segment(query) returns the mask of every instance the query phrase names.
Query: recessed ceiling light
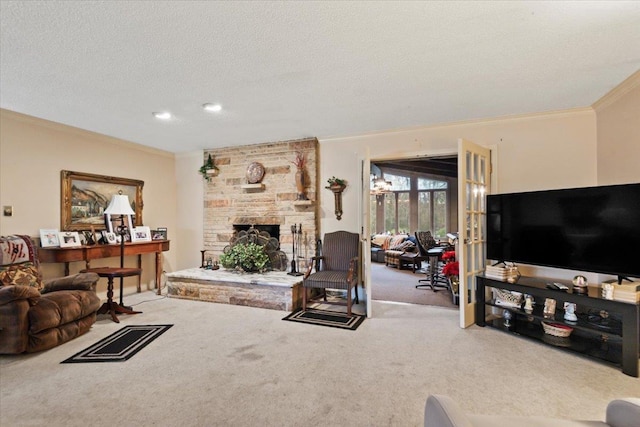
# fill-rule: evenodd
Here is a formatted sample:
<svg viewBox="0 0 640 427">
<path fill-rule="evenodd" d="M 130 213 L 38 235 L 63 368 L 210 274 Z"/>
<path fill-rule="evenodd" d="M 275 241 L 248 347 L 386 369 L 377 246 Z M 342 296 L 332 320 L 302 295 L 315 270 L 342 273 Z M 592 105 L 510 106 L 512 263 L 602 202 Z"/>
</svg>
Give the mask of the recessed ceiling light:
<svg viewBox="0 0 640 427">
<path fill-rule="evenodd" d="M 172 117 L 171 113 L 167 112 L 152 112 L 153 116 L 159 119 L 166 120 L 170 119 Z"/>
<path fill-rule="evenodd" d="M 203 104 L 203 107 L 206 111 L 217 112 L 221 111 L 222 109 L 221 105 L 219 104 L 205 103 L 207 104 Z"/>
</svg>

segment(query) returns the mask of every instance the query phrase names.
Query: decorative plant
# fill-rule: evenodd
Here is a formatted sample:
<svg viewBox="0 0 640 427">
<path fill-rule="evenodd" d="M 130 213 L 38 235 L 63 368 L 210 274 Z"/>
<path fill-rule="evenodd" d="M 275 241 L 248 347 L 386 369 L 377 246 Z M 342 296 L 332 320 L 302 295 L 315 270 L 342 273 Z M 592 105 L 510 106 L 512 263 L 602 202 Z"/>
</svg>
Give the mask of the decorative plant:
<svg viewBox="0 0 640 427">
<path fill-rule="evenodd" d="M 337 178 L 334 176 L 333 176 L 327 180 L 329 187 L 326 188 L 328 188 L 335 185 L 336 186 L 346 186 L 347 182 L 343 179 Z"/>
<path fill-rule="evenodd" d="M 306 188 L 308 184 L 305 168 L 307 161 L 306 155 L 302 152 L 298 151 L 293 162 L 292 162 L 297 168 L 295 175 L 296 186 L 297 190 L 297 200 L 308 200 L 306 193 Z"/>
<path fill-rule="evenodd" d="M 264 271 L 269 261 L 269 257 L 262 246 L 254 243 L 248 243 L 244 244 L 236 244 L 220 256 L 220 261 L 223 267 L 230 269 L 241 269 L 248 272 L 255 271 Z"/>
<path fill-rule="evenodd" d="M 451 278 L 451 277 L 455 276 L 455 277 L 459 276 L 459 262 L 457 261 L 453 261 L 445 264 L 443 268 L 442 273 L 446 276 Z"/>
<path fill-rule="evenodd" d="M 445 261 L 455 261 L 456 254 L 455 251 L 447 251 L 443 253 L 442 258 Z"/>
<path fill-rule="evenodd" d="M 207 161 L 199 168 L 199 173 L 202 174 L 205 179 L 209 182 L 211 181 L 211 173 L 207 171 L 212 171 L 217 172 L 218 168 L 214 163 L 212 156 L 209 153 Z"/>
<path fill-rule="evenodd" d="M 298 168 L 296 169 L 302 169 L 306 166 L 307 160 L 305 154 L 302 152 L 298 151 L 294 160 L 292 163 Z"/>
</svg>

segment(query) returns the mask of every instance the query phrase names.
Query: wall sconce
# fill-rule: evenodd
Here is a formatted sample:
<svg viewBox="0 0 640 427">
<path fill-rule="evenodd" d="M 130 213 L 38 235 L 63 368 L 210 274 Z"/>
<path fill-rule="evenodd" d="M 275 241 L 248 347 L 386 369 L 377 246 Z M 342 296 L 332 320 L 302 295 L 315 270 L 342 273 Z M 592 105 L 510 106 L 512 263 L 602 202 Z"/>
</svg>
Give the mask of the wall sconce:
<svg viewBox="0 0 640 427">
<path fill-rule="evenodd" d="M 337 220 L 341 220 L 341 217 L 343 213 L 342 208 L 342 193 L 346 187 L 347 184 L 345 180 L 334 177 L 328 179 L 329 186 L 324 187 L 331 190 L 334 194 L 334 201 L 335 207 L 334 211 Z"/>
</svg>

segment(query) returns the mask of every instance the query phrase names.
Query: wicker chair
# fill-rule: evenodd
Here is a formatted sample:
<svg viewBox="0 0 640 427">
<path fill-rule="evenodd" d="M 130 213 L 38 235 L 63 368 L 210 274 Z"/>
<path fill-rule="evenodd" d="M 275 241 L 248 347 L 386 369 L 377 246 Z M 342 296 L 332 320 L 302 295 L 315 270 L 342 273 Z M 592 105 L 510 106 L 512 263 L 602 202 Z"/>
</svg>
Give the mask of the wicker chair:
<svg viewBox="0 0 640 427">
<path fill-rule="evenodd" d="M 326 289 L 339 289 L 347 291 L 347 313 L 351 316 L 352 300 L 352 290 L 355 286 L 355 303 L 359 303 L 357 287 L 358 280 L 360 238 L 358 234 L 344 231 L 325 233 L 321 256 L 313 257 L 311 264 L 303 279 L 303 310 L 306 309 L 308 288 L 323 289 L 324 300 L 326 301 Z M 314 265 L 316 271 L 312 273 Z"/>
</svg>

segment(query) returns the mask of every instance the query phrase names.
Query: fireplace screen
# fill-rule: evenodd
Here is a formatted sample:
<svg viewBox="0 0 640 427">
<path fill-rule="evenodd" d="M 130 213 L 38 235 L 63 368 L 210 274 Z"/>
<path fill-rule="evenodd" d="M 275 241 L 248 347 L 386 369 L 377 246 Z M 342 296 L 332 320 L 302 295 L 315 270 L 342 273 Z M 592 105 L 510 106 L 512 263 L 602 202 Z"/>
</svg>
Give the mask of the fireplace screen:
<svg viewBox="0 0 640 427">
<path fill-rule="evenodd" d="M 278 238 L 274 237 L 266 230 L 260 230 L 251 226 L 247 226 L 247 229 L 237 231 L 239 227 L 245 227 L 241 225 L 234 225 L 236 232 L 229 245 L 223 249 L 225 253 L 232 247 L 238 244 L 242 244 L 253 243 L 262 246 L 269 257 L 270 261 L 270 267 L 272 270 L 285 271 L 288 266 L 287 258 L 285 253 L 279 250 L 280 244 Z M 279 226 L 276 225 L 278 234 L 279 238 Z M 261 225 L 259 227 L 274 227 Z"/>
</svg>

